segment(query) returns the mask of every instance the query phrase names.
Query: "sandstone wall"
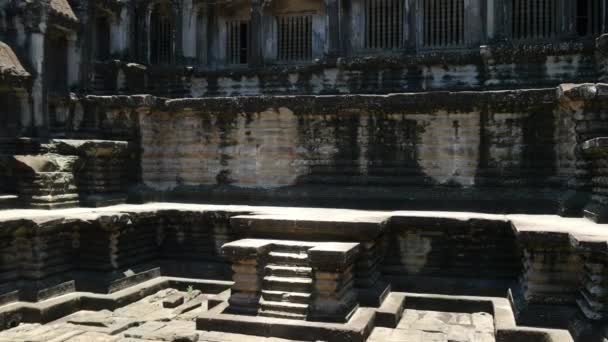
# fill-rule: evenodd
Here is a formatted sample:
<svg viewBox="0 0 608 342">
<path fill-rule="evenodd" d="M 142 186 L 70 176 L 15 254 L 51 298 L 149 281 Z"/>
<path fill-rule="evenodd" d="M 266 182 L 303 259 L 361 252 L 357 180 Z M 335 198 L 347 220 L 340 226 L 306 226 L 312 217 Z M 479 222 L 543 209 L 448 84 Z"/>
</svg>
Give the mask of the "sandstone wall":
<svg viewBox="0 0 608 342">
<path fill-rule="evenodd" d="M 541 186 L 547 184 L 547 177 L 557 177 L 558 160 L 563 153 L 554 138 L 561 133 L 555 128 L 568 122 L 557 122 L 554 89 L 519 92 L 451 93 L 405 94 L 382 96 L 344 96 L 179 100 L 169 101 L 163 110 L 152 109 L 140 115 L 142 153 L 141 164 L 144 185 L 160 190 L 166 190 L 181 186 L 228 184 L 240 187 L 271 188 L 303 184 L 380 185 L 406 186 L 411 185 L 450 185 L 464 187 L 483 185 L 519 185 L 534 181 Z"/>
<path fill-rule="evenodd" d="M 394 92 L 413 92 L 443 90 L 474 90 L 491 89 L 536 88 L 570 82 L 595 82 L 603 69 L 604 58 L 600 48 L 584 42 L 570 42 L 558 44 L 551 43 L 530 45 L 494 44 L 458 52 L 429 52 L 400 56 L 351 56 L 334 60 L 323 58 L 304 66 L 270 64 L 263 68 L 243 69 L 219 66 L 212 68 L 201 66 L 147 66 L 115 61 L 95 64 L 96 82 L 92 85 L 94 94 L 131 94 L 146 93 L 174 98 L 189 97 L 331 94 L 384 94 Z"/>
</svg>

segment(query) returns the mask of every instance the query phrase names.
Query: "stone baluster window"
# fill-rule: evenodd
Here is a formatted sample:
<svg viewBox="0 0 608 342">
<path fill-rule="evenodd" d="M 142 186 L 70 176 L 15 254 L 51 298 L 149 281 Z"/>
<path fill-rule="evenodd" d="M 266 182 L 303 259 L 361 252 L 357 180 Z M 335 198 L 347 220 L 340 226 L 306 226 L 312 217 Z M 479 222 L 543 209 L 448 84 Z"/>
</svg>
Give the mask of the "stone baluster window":
<svg viewBox="0 0 608 342">
<path fill-rule="evenodd" d="M 404 27 L 403 13 L 404 9 L 403 0 L 364 0 L 364 16 L 365 20 L 364 25 L 364 45 L 366 49 L 398 49 L 402 47 Z"/>
<path fill-rule="evenodd" d="M 304 61 L 312 59 L 312 15 L 286 15 L 278 17 L 278 61 Z"/>
<path fill-rule="evenodd" d="M 174 51 L 175 47 L 174 40 L 174 35 L 175 27 L 171 5 L 165 3 L 155 5 L 151 13 L 150 26 L 150 60 L 152 64 L 171 64 L 174 60 Z"/>
<path fill-rule="evenodd" d="M 603 15 L 605 7 L 605 0 L 577 0 L 576 6 L 576 28 L 578 36 L 597 36 L 604 33 L 603 20 Z"/>
<path fill-rule="evenodd" d="M 534 40 L 552 38 L 556 36 L 558 31 L 559 5 L 558 0 L 512 0 L 512 20 L 511 35 L 514 40 Z"/>
<path fill-rule="evenodd" d="M 462 47 L 465 43 L 465 35 L 464 31 L 465 25 L 465 0 L 427 0 L 422 2 L 422 29 L 423 33 L 422 42 L 423 47 L 428 48 L 445 48 Z"/>
<path fill-rule="evenodd" d="M 227 45 L 226 47 L 227 63 L 232 65 L 247 64 L 248 62 L 249 29 L 249 22 L 242 20 L 233 20 L 228 22 L 227 23 L 227 37 L 226 41 Z"/>
</svg>

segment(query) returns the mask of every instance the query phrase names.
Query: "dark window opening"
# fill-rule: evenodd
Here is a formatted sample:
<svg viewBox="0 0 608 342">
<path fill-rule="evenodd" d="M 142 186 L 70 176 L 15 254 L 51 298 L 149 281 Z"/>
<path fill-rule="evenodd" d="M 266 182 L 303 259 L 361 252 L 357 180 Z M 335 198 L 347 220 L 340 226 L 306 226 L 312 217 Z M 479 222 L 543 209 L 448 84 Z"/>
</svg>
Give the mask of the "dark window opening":
<svg viewBox="0 0 608 342">
<path fill-rule="evenodd" d="M 577 0 L 576 5 L 576 28 L 578 36 L 595 36 L 601 34 L 603 30 L 602 24 L 603 2 L 605 0 Z"/>
<path fill-rule="evenodd" d="M 429 0 L 423 2 L 423 46 L 432 48 L 441 47 L 461 46 L 465 43 L 464 24 L 464 0 Z"/>
<path fill-rule="evenodd" d="M 304 61 L 312 59 L 312 15 L 292 15 L 288 16 L 282 16 L 278 18 L 278 59 L 281 61 Z"/>
<path fill-rule="evenodd" d="M 365 25 L 364 29 L 365 35 L 365 40 L 364 44 L 366 49 L 397 49 L 402 47 L 404 25 L 403 18 L 403 7 L 402 0 L 365 0 L 364 5 Z"/>
<path fill-rule="evenodd" d="M 152 64 L 171 64 L 174 60 L 174 35 L 175 25 L 174 25 L 172 9 L 170 5 L 163 3 L 155 6 L 151 14 L 150 47 L 150 60 Z"/>
<path fill-rule="evenodd" d="M 45 69 L 48 91 L 55 94 L 66 93 L 68 89 L 68 42 L 65 37 L 51 33 L 48 35 L 45 61 Z"/>
<path fill-rule="evenodd" d="M 13 137 L 17 136 L 19 128 L 19 117 L 21 110 L 18 100 L 18 97 L 13 93 L 5 91 L 0 91 L 0 138 L 5 137 Z"/>
<path fill-rule="evenodd" d="M 558 27 L 557 18 L 559 17 L 558 8 L 558 0 L 513 0 L 512 15 L 512 20 L 511 35 L 513 39 L 518 40 L 544 39 L 554 37 L 558 31 Z"/>
<path fill-rule="evenodd" d="M 249 38 L 248 21 L 235 20 L 227 23 L 227 58 L 228 64 L 248 64 L 248 50 Z"/>
<path fill-rule="evenodd" d="M 136 61 L 141 63 L 145 63 L 146 57 L 145 50 L 146 52 L 145 45 L 146 40 L 144 37 L 145 28 L 144 27 L 144 23 L 145 21 L 142 16 L 142 11 L 138 6 L 135 10 L 132 26 L 133 30 L 132 41 L 132 55 Z"/>
<path fill-rule="evenodd" d="M 108 18 L 104 16 L 98 16 L 95 21 L 95 60 L 102 61 L 110 59 L 110 42 L 111 38 L 110 29 L 110 22 Z"/>
</svg>

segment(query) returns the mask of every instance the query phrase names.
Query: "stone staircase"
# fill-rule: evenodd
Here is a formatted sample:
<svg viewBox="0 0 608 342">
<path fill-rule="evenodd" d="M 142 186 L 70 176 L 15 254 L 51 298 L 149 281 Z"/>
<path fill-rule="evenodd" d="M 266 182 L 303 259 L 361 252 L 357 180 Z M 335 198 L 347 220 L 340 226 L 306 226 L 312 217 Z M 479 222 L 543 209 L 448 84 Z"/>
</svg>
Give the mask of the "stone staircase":
<svg viewBox="0 0 608 342">
<path fill-rule="evenodd" d="M 313 287 L 313 280 L 312 269 L 309 263 L 309 257 L 307 251 L 312 246 L 300 245 L 275 245 L 271 251 L 267 256 L 267 261 L 264 272 L 260 303 L 260 308 L 259 315 L 269 317 L 305 320 L 307 318 Z"/>
<path fill-rule="evenodd" d="M 222 255 L 232 262 L 233 276 L 234 283 L 231 288 L 231 293 L 226 312 L 232 314 L 241 314 L 284 319 L 342 323 L 347 322 L 358 306 L 356 290 L 353 285 L 353 270 L 360 249 L 358 243 L 326 242 L 304 242 L 289 240 L 244 239 L 223 244 Z"/>
</svg>

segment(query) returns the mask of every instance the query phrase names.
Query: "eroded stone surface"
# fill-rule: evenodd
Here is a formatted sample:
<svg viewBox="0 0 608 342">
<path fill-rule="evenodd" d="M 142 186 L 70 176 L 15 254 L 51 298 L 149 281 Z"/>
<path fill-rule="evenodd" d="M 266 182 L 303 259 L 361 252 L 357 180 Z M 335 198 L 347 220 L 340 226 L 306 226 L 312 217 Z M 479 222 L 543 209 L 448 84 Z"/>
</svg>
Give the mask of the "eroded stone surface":
<svg viewBox="0 0 608 342">
<path fill-rule="evenodd" d="M 202 310 L 206 311 L 206 296 L 198 291 L 192 291 L 184 292 L 173 289 L 166 289 L 114 311 L 80 311 L 45 325 L 37 324 L 23 324 L 0 333 L 0 342 L 150 342 L 195 342 L 199 341 L 220 342 L 252 341 L 283 342 L 288 340 L 206 331 L 197 331 L 194 320 Z M 183 298 L 184 303 L 174 308 L 167 308 L 162 304 L 166 301 L 178 297 Z M 187 308 L 187 311 L 180 312 Z"/>
<path fill-rule="evenodd" d="M 425 311 L 406 309 L 402 318 L 395 329 L 376 327 L 373 331 L 368 340 L 371 342 L 436 342 L 495 342 L 493 317 L 487 313 L 456 313 L 432 311 Z"/>
</svg>

